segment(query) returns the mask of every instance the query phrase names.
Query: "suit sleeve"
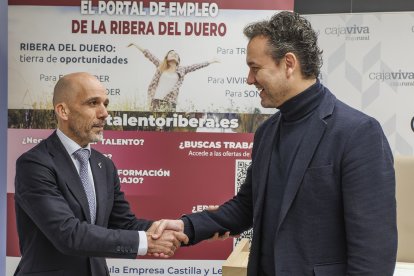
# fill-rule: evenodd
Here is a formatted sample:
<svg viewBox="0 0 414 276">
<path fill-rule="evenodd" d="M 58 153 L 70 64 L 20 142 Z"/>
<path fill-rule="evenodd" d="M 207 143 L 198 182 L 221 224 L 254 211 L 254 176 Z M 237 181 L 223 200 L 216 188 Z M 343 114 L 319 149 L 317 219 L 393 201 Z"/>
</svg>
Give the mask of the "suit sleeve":
<svg viewBox="0 0 414 276">
<path fill-rule="evenodd" d="M 245 182 L 241 186 L 239 192 L 230 200 L 221 205 L 218 210 L 213 212 L 205 211 L 184 216 L 185 232 L 190 240 L 190 244 L 195 244 L 211 237 L 217 232 L 222 234 L 228 231 L 233 235 L 239 234 L 251 228 L 253 224 L 253 204 L 252 177 L 253 163 L 255 159 L 256 152 L 260 145 L 263 132 L 267 124 L 266 122 L 259 127 L 255 134 L 253 150 L 252 151 L 252 162 L 247 171 Z"/>
<path fill-rule="evenodd" d="M 15 201 L 18 209 L 23 211 L 17 214 L 28 219 L 22 222 L 32 223 L 37 227 L 33 227 L 33 232 L 39 231 L 61 252 L 68 255 L 79 255 L 101 257 L 113 257 L 136 258 L 139 242 L 139 237 L 137 231 L 127 230 L 114 230 L 96 225 L 92 225 L 78 219 L 71 208 L 80 208 L 75 206 L 70 206 L 63 194 L 61 188 L 57 182 L 57 177 L 58 171 L 53 168 L 52 161 L 46 157 L 41 160 L 36 154 L 30 153 L 24 155 L 18 159 L 16 164 L 15 193 Z M 71 196 L 67 194 L 65 196 Z"/>
<path fill-rule="evenodd" d="M 344 216 L 346 228 L 348 263 L 348 275 L 393 275 L 396 260 L 397 240 L 396 215 L 395 184 L 395 177 L 392 154 L 385 136 L 378 122 L 370 117 L 355 127 L 346 144 L 342 162 L 342 187 L 344 207 Z"/>
<path fill-rule="evenodd" d="M 137 219 L 134 213 L 130 210 L 130 205 L 126 199 L 124 194 L 121 190 L 119 177 L 116 169 L 112 161 L 108 160 L 107 165 L 112 168 L 111 175 L 114 185 L 113 184 L 114 193 L 113 191 L 114 198 L 109 220 L 108 227 L 114 229 L 123 229 L 145 231 L 152 225 L 152 221 L 144 219 Z"/>
<path fill-rule="evenodd" d="M 185 229 L 185 233 L 189 236 L 190 244 L 195 244 L 212 237 L 216 232 L 223 234 L 228 231 L 233 235 L 239 234 L 252 226 L 252 211 L 253 211 L 251 199 L 251 167 L 249 167 L 245 182 L 242 184 L 240 190 L 237 195 L 230 200 L 221 205 L 218 210 L 213 212 L 205 211 L 184 216 Z"/>
</svg>

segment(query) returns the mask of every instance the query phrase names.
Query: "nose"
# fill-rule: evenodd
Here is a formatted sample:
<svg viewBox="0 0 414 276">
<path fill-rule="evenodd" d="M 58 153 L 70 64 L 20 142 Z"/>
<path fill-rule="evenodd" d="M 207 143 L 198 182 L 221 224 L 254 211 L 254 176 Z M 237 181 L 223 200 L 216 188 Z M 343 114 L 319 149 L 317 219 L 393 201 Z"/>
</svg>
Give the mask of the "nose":
<svg viewBox="0 0 414 276">
<path fill-rule="evenodd" d="M 252 85 L 256 82 L 255 77 L 255 76 L 250 68 L 248 75 L 247 80 L 246 79 L 247 84 Z"/>
<path fill-rule="evenodd" d="M 103 120 L 106 119 L 108 116 L 108 112 L 107 108 L 103 103 L 99 109 L 97 118 L 98 116 L 98 118 Z"/>
</svg>

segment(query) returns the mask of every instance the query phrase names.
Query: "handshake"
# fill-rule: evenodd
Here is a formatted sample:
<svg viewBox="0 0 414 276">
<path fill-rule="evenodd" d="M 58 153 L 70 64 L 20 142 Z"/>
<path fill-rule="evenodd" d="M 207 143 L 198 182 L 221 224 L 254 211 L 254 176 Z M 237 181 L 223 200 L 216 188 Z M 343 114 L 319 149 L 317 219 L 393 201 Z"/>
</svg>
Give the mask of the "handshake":
<svg viewBox="0 0 414 276">
<path fill-rule="evenodd" d="M 183 244 L 188 244 L 189 239 L 185 233 L 184 235 L 184 222 L 181 220 L 160 220 L 154 222 L 151 226 L 146 232 L 148 244 L 148 248 L 147 253 L 150 256 L 166 258 L 173 256 L 175 251 Z"/>
<path fill-rule="evenodd" d="M 167 258 L 172 257 L 177 249 L 183 244 L 188 244 L 189 240 L 188 236 L 184 232 L 184 224 L 183 220 L 170 220 L 162 219 L 164 220 L 155 221 L 151 226 L 146 232 L 147 237 L 148 245 L 147 255 L 157 257 L 163 258 Z M 215 233 L 209 240 L 223 240 L 227 239 L 231 234 L 227 232 L 220 236 L 219 233 Z M 212 211 L 216 210 L 219 206 L 209 206 L 208 210 Z"/>
</svg>

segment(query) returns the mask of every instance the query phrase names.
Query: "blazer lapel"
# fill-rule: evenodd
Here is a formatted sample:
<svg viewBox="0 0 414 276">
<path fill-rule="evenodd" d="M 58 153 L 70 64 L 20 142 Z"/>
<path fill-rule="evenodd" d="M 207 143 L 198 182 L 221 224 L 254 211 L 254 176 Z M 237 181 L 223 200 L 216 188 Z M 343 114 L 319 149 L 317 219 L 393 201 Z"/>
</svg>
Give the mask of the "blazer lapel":
<svg viewBox="0 0 414 276">
<path fill-rule="evenodd" d="M 315 113 L 312 117 L 309 125 L 305 140 L 301 143 L 296 157 L 293 163 L 292 168 L 285 190 L 282 202 L 278 226 L 276 232 L 277 233 L 296 195 L 309 164 L 326 129 L 326 122 L 324 119 L 332 114 L 334 106 L 335 97 L 325 88 L 325 95 L 321 103 Z"/>
<path fill-rule="evenodd" d="M 260 227 L 261 225 L 260 221 L 263 207 L 263 203 L 265 191 L 266 186 L 268 178 L 268 173 L 270 164 L 270 160 L 273 146 L 275 142 L 276 133 L 278 132 L 280 119 L 280 113 L 276 113 L 274 118 L 273 118 L 270 126 L 265 129 L 262 135 L 264 143 L 263 141 L 257 150 L 256 158 L 254 166 L 255 170 L 253 172 L 252 178 L 254 183 L 257 183 L 257 187 L 253 187 L 253 199 L 256 199 L 253 217 L 255 221 L 254 224 Z"/>
<path fill-rule="evenodd" d="M 106 173 L 105 164 L 106 164 L 102 158 L 96 154 L 96 152 L 92 149 L 90 160 L 90 164 L 94 180 L 95 189 L 97 206 L 96 211 L 97 212 L 96 217 L 96 224 L 100 225 L 103 221 L 105 216 L 106 210 L 106 205 L 105 201 L 107 197 L 108 191 Z"/>
<path fill-rule="evenodd" d="M 64 180 L 65 180 L 68 188 L 72 193 L 77 200 L 81 207 L 84 215 L 89 223 L 91 222 L 89 207 L 86 195 L 83 186 L 76 168 L 72 160 L 55 132 L 50 138 L 51 146 L 49 152 L 53 156 L 55 163 L 56 169 Z"/>
</svg>

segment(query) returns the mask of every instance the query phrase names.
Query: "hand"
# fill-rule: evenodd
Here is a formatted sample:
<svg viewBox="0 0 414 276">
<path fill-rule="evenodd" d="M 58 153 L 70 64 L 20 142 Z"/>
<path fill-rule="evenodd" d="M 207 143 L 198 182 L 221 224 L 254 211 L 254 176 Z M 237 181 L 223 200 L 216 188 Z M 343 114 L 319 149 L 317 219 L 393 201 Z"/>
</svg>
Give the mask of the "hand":
<svg viewBox="0 0 414 276">
<path fill-rule="evenodd" d="M 129 47 L 133 46 L 137 48 L 138 50 L 143 51 L 143 48 L 142 48 L 134 43 L 131 43 L 126 46 Z"/>
<path fill-rule="evenodd" d="M 150 227 L 147 231 L 147 232 L 152 233 L 154 233 L 157 228 L 159 225 L 161 221 L 161 220 L 157 221 L 154 221 Z"/>
<path fill-rule="evenodd" d="M 157 221 L 152 224 L 150 228 L 152 230 L 154 229 L 152 236 L 153 239 L 158 239 L 165 230 L 171 230 L 179 232 L 183 232 L 184 230 L 184 222 L 181 220 L 170 220 L 162 219 L 164 220 Z M 184 243 L 187 244 L 188 242 L 188 236 L 186 240 Z"/>
<path fill-rule="evenodd" d="M 182 242 L 188 242 L 188 237 L 183 233 L 170 230 L 165 230 L 162 234 L 158 239 L 152 239 L 152 232 L 147 232 L 148 248 L 147 254 L 152 256 L 159 257 L 167 258 L 173 256 L 175 251 L 179 248 Z"/>
<path fill-rule="evenodd" d="M 211 237 L 208 239 L 206 240 L 209 241 L 215 241 L 219 240 L 221 241 L 225 240 L 230 237 L 230 232 L 228 231 L 226 232 L 222 235 L 221 235 L 217 232 Z"/>
<path fill-rule="evenodd" d="M 158 221 L 154 221 L 153 223 L 147 231 L 148 233 L 152 233 L 152 235 L 151 235 L 153 239 L 158 239 L 162 234 L 165 230 L 172 230 L 178 232 L 183 232 L 184 230 L 184 222 L 181 220 L 173 220 L 163 219 Z M 184 243 L 187 244 L 189 240 L 185 240 Z"/>
<path fill-rule="evenodd" d="M 148 230 L 147 233 L 152 233 L 151 236 L 152 240 L 156 240 L 163 239 L 164 233 L 172 232 L 175 233 L 177 239 L 182 243 L 187 244 L 189 240 L 187 236 L 183 232 L 184 228 L 184 224 L 182 220 L 168 220 L 162 219 L 164 220 L 155 221 Z M 172 255 L 167 255 L 161 252 L 152 252 L 148 251 L 148 254 L 155 257 L 160 257 L 167 258 Z"/>
</svg>

